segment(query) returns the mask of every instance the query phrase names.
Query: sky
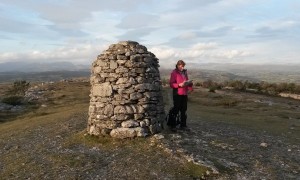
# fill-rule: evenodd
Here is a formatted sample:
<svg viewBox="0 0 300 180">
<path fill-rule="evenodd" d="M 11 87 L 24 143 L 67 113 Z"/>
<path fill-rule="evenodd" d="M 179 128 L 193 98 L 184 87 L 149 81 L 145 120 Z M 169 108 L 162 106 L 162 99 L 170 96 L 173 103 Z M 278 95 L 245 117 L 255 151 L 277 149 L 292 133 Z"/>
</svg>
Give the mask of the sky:
<svg viewBox="0 0 300 180">
<path fill-rule="evenodd" d="M 154 0 L 69 0 L 0 0 L 0 63 L 18 61 L 38 62 L 42 63 L 47 62 L 67 61 L 76 64 L 91 64 L 102 51 L 112 44 L 127 40 L 136 41 L 145 46 L 159 58 L 161 66 L 169 66 L 176 63 L 180 58 L 189 63 L 222 63 L 253 64 L 300 64 L 300 0 L 294 0 Z"/>
</svg>

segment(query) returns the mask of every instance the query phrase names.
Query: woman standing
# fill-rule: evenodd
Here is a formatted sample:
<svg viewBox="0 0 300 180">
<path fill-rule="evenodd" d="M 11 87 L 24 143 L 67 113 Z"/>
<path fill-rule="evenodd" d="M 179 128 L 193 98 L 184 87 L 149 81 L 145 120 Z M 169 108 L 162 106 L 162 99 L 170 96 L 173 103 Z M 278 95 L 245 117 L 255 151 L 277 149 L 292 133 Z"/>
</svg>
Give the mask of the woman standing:
<svg viewBox="0 0 300 180">
<path fill-rule="evenodd" d="M 193 84 L 191 81 L 187 81 L 189 80 L 188 76 L 187 71 L 188 70 L 184 69 L 185 63 L 183 60 L 179 60 L 176 65 L 176 67 L 172 72 L 170 78 L 170 87 L 173 88 L 173 104 L 172 113 L 176 115 L 180 112 L 181 116 L 180 117 L 180 127 L 181 129 L 185 129 L 187 128 L 186 121 L 187 117 L 186 113 L 187 107 L 187 99 L 188 91 L 193 91 L 193 87 L 192 89 Z M 172 130 L 176 130 L 176 118 L 169 118 L 168 125 L 171 129 Z"/>
</svg>

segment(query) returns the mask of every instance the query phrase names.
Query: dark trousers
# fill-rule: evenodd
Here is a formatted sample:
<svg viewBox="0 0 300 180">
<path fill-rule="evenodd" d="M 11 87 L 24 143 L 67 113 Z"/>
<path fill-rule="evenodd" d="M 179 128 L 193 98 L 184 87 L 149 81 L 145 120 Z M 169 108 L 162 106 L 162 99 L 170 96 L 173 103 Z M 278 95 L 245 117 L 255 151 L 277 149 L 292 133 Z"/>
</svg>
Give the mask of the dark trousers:
<svg viewBox="0 0 300 180">
<path fill-rule="evenodd" d="M 173 105 L 174 110 L 173 108 L 175 114 L 178 114 L 180 111 L 180 119 L 181 117 L 180 126 L 182 127 L 186 127 L 186 122 L 187 116 L 186 112 L 187 108 L 187 95 L 173 95 L 173 101 L 174 107 Z"/>
</svg>

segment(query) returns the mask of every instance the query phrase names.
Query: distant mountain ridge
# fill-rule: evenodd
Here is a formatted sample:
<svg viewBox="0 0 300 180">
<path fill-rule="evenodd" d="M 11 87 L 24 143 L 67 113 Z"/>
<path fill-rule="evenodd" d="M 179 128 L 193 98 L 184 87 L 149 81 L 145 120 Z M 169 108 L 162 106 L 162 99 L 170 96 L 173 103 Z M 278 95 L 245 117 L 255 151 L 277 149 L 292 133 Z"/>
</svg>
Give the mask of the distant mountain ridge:
<svg viewBox="0 0 300 180">
<path fill-rule="evenodd" d="M 34 82 L 38 81 L 42 82 L 49 81 L 58 81 L 66 79 L 79 78 L 86 78 L 88 79 L 90 75 L 90 71 L 89 70 L 85 70 L 69 71 L 63 70 L 65 71 L 55 71 L 35 72 L 0 72 L 0 83 L 8 82 L 12 82 L 18 80 L 25 80 L 30 82 Z"/>
<path fill-rule="evenodd" d="M 75 71 L 80 70 L 87 69 L 91 68 L 87 65 L 76 65 L 70 62 L 51 62 L 47 63 L 29 62 L 3 62 L 5 63 L 0 63 L 0 72 L 38 72 L 57 71 L 64 71 L 62 70 L 71 71 Z"/>
</svg>

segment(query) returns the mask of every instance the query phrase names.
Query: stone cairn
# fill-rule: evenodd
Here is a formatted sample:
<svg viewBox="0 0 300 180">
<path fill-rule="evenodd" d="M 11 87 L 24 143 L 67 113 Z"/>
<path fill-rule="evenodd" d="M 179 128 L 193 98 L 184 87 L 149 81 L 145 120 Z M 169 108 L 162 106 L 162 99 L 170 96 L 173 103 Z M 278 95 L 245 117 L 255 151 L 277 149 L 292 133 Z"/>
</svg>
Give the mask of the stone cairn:
<svg viewBox="0 0 300 180">
<path fill-rule="evenodd" d="M 90 104 L 89 108 L 88 131 L 89 135 L 109 135 L 116 138 L 121 138 L 144 137 L 148 135 L 154 134 L 162 130 L 162 125 L 165 115 L 162 94 L 162 87 L 159 70 L 158 58 L 152 53 L 147 51 L 146 47 L 132 41 L 122 41 L 117 44 L 110 45 L 109 48 L 99 55 L 92 65 L 91 76 L 90 80 L 91 84 Z"/>
</svg>

